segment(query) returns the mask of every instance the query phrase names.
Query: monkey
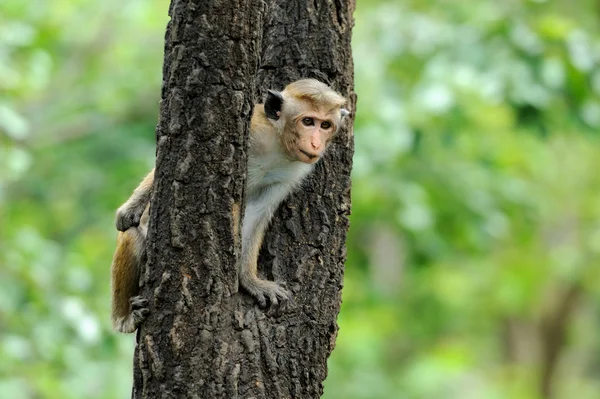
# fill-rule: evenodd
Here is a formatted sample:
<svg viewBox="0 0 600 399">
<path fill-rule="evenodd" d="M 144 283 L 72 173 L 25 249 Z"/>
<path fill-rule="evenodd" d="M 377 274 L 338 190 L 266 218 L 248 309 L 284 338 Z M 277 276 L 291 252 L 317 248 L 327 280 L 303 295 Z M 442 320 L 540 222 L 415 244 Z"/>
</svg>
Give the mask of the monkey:
<svg viewBox="0 0 600 399">
<path fill-rule="evenodd" d="M 349 111 L 345 109 L 346 99 L 327 85 L 315 79 L 302 79 L 289 84 L 280 92 L 269 89 L 264 104 L 256 104 L 251 118 L 246 185 L 246 203 L 241 232 L 242 246 L 240 268 L 238 272 L 240 287 L 254 298 L 263 309 L 269 302 L 272 307 L 284 306 L 292 298 L 290 293 L 278 283 L 259 278 L 257 274 L 257 260 L 265 232 L 275 211 L 283 200 L 309 175 L 332 142 Z M 153 168 L 129 198 L 116 212 L 116 226 L 119 231 L 111 269 L 112 295 L 112 322 L 115 330 L 126 333 L 134 332 L 148 314 L 147 300 L 138 295 L 138 283 L 141 267 L 145 260 L 145 242 L 148 225 L 149 202 L 153 187 L 154 173 Z"/>
</svg>

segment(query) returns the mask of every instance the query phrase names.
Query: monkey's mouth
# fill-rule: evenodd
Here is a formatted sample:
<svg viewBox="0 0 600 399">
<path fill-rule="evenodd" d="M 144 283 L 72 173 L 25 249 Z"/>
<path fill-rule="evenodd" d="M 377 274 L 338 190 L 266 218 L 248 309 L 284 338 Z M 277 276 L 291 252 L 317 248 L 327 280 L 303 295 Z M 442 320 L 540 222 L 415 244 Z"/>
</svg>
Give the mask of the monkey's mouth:
<svg viewBox="0 0 600 399">
<path fill-rule="evenodd" d="M 309 153 L 301 149 L 300 148 L 300 152 L 307 156 L 308 158 L 312 160 L 313 159 L 318 157 L 318 155 Z"/>
</svg>

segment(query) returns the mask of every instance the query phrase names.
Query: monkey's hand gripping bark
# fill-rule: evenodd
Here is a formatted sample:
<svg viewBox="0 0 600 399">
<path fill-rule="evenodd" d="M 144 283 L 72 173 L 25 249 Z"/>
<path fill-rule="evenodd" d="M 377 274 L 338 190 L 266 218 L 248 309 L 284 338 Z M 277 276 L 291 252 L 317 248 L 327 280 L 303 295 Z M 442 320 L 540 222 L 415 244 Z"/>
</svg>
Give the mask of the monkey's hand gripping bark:
<svg viewBox="0 0 600 399">
<path fill-rule="evenodd" d="M 290 293 L 282 286 L 272 281 L 260 279 L 254 276 L 249 276 L 242 273 L 240 275 L 240 285 L 253 297 L 258 301 L 260 307 L 265 308 L 267 305 L 267 300 L 269 301 L 272 309 L 282 311 L 286 309 L 289 302 L 293 302 L 293 299 Z"/>
<path fill-rule="evenodd" d="M 152 190 L 152 186 L 154 178 L 154 168 L 149 173 L 135 190 L 130 198 L 117 210 L 116 225 L 117 230 L 124 232 L 130 228 L 139 226 L 143 214 L 150 200 Z"/>
<path fill-rule="evenodd" d="M 140 222 L 144 209 L 144 204 L 133 204 L 125 203 L 117 210 L 116 225 L 117 230 L 124 232 L 131 227 L 135 227 L 139 226 Z"/>
<path fill-rule="evenodd" d="M 291 294 L 279 284 L 272 281 L 260 279 L 257 275 L 257 261 L 264 234 L 273 213 L 290 191 L 285 184 L 274 184 L 248 196 L 242 228 L 242 257 L 241 268 L 239 272 L 239 285 L 258 301 L 260 307 L 266 307 L 268 300 L 272 308 L 285 309 L 288 303 L 292 298 Z"/>
</svg>

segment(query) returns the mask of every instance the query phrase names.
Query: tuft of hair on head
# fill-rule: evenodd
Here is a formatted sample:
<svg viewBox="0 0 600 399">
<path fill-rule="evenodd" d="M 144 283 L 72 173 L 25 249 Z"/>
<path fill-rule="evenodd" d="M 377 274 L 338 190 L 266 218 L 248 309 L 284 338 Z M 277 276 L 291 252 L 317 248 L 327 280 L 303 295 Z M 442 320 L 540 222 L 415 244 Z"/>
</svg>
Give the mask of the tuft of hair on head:
<svg viewBox="0 0 600 399">
<path fill-rule="evenodd" d="M 298 99 L 306 101 L 317 107 L 341 107 L 346 103 L 346 99 L 327 85 L 315 79 L 301 79 L 286 86 L 283 92 L 286 94 Z"/>
</svg>

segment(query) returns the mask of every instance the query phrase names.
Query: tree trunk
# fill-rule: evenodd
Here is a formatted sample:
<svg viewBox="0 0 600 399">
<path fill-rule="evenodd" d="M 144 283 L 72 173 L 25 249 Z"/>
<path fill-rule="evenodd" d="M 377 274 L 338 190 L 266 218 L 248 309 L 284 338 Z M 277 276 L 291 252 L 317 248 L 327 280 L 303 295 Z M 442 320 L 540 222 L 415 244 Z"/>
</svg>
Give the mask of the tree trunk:
<svg viewBox="0 0 600 399">
<path fill-rule="evenodd" d="M 148 262 L 142 277 L 143 295 L 149 299 L 151 313 L 138 332 L 132 398 L 318 398 L 322 393 L 327 359 L 335 344 L 345 257 L 345 240 L 350 209 L 350 175 L 353 146 L 351 123 L 337 138 L 308 181 L 284 202 L 274 217 L 261 252 L 259 270 L 262 276 L 285 284 L 294 296 L 294 305 L 281 315 L 272 315 L 262 309 L 245 292 L 237 292 L 237 268 L 246 161 L 247 132 L 253 102 L 259 102 L 268 88 L 282 89 L 284 85 L 301 77 L 314 77 L 329 84 L 351 99 L 349 109 L 355 109 L 350 41 L 354 0 L 318 2 L 311 0 L 172 0 L 166 37 L 162 97 L 157 135 L 156 174 L 148 239 Z"/>
</svg>

